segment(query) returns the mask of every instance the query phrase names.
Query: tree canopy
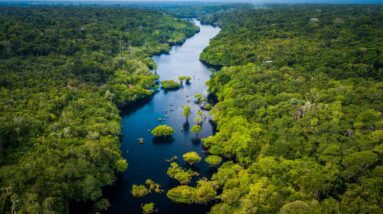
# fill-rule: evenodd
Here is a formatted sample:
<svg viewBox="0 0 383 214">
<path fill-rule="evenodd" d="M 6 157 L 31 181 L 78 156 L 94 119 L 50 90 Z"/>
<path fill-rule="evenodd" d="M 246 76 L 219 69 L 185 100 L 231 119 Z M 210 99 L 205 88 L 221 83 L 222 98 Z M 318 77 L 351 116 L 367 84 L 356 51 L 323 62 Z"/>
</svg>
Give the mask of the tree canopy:
<svg viewBox="0 0 383 214">
<path fill-rule="evenodd" d="M 172 135 L 174 133 L 174 129 L 171 127 L 167 125 L 160 125 L 156 126 L 153 130 L 152 128 L 151 134 L 157 137 L 164 137 Z"/>
<path fill-rule="evenodd" d="M 217 72 L 209 82 L 209 91 L 218 98 L 218 103 L 213 107 L 212 114 L 218 126 L 216 134 L 203 140 L 210 153 L 216 155 L 221 155 L 232 160 L 224 163 L 213 176 L 211 180 L 217 183 L 221 192 L 217 197 L 220 201 L 212 207 L 210 213 L 336 213 L 378 213 L 382 211 L 383 198 L 381 194 L 383 180 L 380 172 L 382 168 L 383 98 L 382 84 L 383 72 L 382 54 L 383 46 L 382 34 L 383 6 L 295 5 L 291 6 L 272 6 L 266 9 L 251 9 L 240 11 L 219 13 L 204 18 L 206 22 L 219 24 L 223 29 L 202 54 L 201 59 L 210 65 L 225 66 Z"/>
<path fill-rule="evenodd" d="M 115 172 L 126 170 L 127 162 L 122 158 L 119 146 L 120 116 L 117 107 L 123 106 L 151 95 L 157 78 L 149 69 L 156 68 L 151 55 L 169 51 L 171 45 L 180 43 L 199 30 L 189 22 L 175 19 L 160 12 L 123 8 L 39 6 L 27 7 L 14 7 L 0 6 L 0 196 L 0 213 L 69 213 L 69 202 L 98 201 L 95 205 L 95 210 L 104 210 L 109 203 L 101 197 L 103 186 L 113 184 Z"/>
</svg>

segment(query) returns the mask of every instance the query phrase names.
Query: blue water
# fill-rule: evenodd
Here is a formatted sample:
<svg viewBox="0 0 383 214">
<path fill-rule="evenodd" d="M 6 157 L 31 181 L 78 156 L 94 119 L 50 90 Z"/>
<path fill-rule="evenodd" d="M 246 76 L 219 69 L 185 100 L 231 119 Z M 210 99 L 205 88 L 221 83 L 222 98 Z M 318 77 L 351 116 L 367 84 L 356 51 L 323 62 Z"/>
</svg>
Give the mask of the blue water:
<svg viewBox="0 0 383 214">
<path fill-rule="evenodd" d="M 187 75 L 192 76 L 191 85 L 185 85 L 179 90 L 166 92 L 162 90 L 156 93 L 152 99 L 143 104 L 139 104 L 126 110 L 122 119 L 122 151 L 129 164 L 128 170 L 118 178 L 114 186 L 106 190 L 106 195 L 111 204 L 110 213 L 142 213 L 140 204 L 154 202 L 160 213 L 170 214 L 175 213 L 189 214 L 207 213 L 209 206 L 173 204 L 166 196 L 166 191 L 170 188 L 177 186 L 177 182 L 168 177 L 166 173 L 170 164 L 165 161 L 175 155 L 179 158 L 177 162 L 182 166 L 189 168 L 182 160 L 182 154 L 191 151 L 197 151 L 202 157 L 206 156 L 200 142 L 192 142 L 196 135 L 188 131 L 181 131 L 186 122 L 182 114 L 182 105 L 192 105 L 192 113 L 189 119 L 189 126 L 193 126 L 199 106 L 193 103 L 195 93 L 201 93 L 207 95 L 207 87 L 205 83 L 210 77 L 211 71 L 199 61 L 199 54 L 209 45 L 209 40 L 218 34 L 221 29 L 195 22 L 200 28 L 200 32 L 187 40 L 183 45 L 173 47 L 170 53 L 153 57 L 157 65 L 157 72 L 162 80 L 178 80 L 179 75 Z M 160 194 L 154 193 L 139 199 L 133 198 L 130 192 L 132 184 L 144 184 L 146 179 L 151 179 L 162 185 L 165 192 Z M 161 124 L 171 125 L 175 130 L 173 140 L 165 142 L 154 142 L 152 135 L 147 131 Z M 201 177 L 209 177 L 214 171 L 202 161 L 194 169 L 200 173 Z M 201 137 L 206 137 L 213 134 L 213 128 L 207 118 L 203 123 Z M 145 144 L 139 144 L 137 138 L 144 138 Z M 166 121 L 159 121 L 158 118 L 166 118 Z M 209 118 L 208 111 L 203 113 Z"/>
</svg>

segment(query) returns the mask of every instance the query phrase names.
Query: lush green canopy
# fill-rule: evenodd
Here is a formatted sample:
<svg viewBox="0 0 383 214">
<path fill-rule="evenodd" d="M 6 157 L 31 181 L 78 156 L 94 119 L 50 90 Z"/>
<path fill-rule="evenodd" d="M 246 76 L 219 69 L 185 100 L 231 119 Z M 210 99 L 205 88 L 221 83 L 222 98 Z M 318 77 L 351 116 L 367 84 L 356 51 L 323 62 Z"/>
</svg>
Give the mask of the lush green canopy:
<svg viewBox="0 0 383 214">
<path fill-rule="evenodd" d="M 306 6 L 299 6 L 281 6 L 264 9 L 222 13 L 210 17 L 205 21 L 216 22 L 222 26 L 222 31 L 202 54 L 201 59 L 212 65 L 227 66 L 216 73 L 209 83 L 209 91 L 216 95 L 218 100 L 212 111 L 213 116 L 218 125 L 218 131 L 215 135 L 204 140 L 204 145 L 209 148 L 210 153 L 232 158 L 235 162 L 226 162 L 212 178 L 223 192 L 217 196 L 221 201 L 212 207 L 211 213 L 330 213 L 334 212 L 349 213 L 380 213 L 383 209 L 382 145 L 383 135 L 383 36 L 383 6 Z"/>
<path fill-rule="evenodd" d="M 188 152 L 183 155 L 183 157 L 184 161 L 190 164 L 190 165 L 195 164 L 196 164 L 201 161 L 201 157 L 200 156 L 197 152 L 191 151 L 192 152 Z"/>
<path fill-rule="evenodd" d="M 173 134 L 174 133 L 174 129 L 172 127 L 165 125 L 160 125 L 156 126 L 153 130 L 152 128 L 151 134 L 157 137 L 169 136 Z"/>
<path fill-rule="evenodd" d="M 178 20 L 159 12 L 130 9 L 63 7 L 8 7 L 0 6 L 0 200 L 0 213 L 7 213 L 13 211 L 19 213 L 68 213 L 69 202 L 99 200 L 95 205 L 95 210 L 104 210 L 109 204 L 105 199 L 101 199 L 101 187 L 112 184 L 116 170 L 124 171 L 128 165 L 122 158 L 119 147 L 120 121 L 119 111 L 116 106 L 122 106 L 153 94 L 152 88 L 157 77 L 149 70 L 156 66 L 150 57 L 154 54 L 169 51 L 171 45 L 183 41 L 199 29 L 188 22 Z"/>
<path fill-rule="evenodd" d="M 173 80 L 163 80 L 165 81 L 161 81 L 161 87 L 166 90 L 172 90 L 179 89 L 181 86 L 181 84 Z"/>
<path fill-rule="evenodd" d="M 167 171 L 167 173 L 169 176 L 170 177 L 177 180 L 181 184 L 185 185 L 191 182 L 193 176 L 197 176 L 200 174 L 197 172 L 193 171 L 190 169 L 186 170 L 179 166 L 176 162 L 172 162 L 171 165 Z"/>
<path fill-rule="evenodd" d="M 216 155 L 209 155 L 209 156 L 205 158 L 205 162 L 210 166 L 215 166 L 219 165 L 222 161 L 222 158 L 220 156 Z"/>
</svg>

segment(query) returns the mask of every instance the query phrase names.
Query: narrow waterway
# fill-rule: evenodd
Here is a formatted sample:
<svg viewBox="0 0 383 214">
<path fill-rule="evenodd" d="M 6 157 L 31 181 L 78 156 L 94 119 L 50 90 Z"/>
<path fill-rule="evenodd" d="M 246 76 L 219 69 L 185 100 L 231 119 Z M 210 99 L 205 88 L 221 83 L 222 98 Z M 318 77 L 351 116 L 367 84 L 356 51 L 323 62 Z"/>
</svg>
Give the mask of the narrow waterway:
<svg viewBox="0 0 383 214">
<path fill-rule="evenodd" d="M 178 76 L 192 76 L 191 84 L 185 85 L 179 90 L 166 92 L 162 90 L 156 93 L 150 101 L 132 107 L 124 112 L 122 122 L 123 129 L 122 146 L 122 151 L 129 164 L 127 171 L 118 178 L 114 186 L 106 190 L 106 195 L 111 204 L 110 213 L 142 213 L 141 206 L 144 203 L 154 202 L 160 213 L 169 214 L 175 213 L 190 214 L 206 213 L 208 206 L 173 204 L 166 196 L 167 190 L 178 185 L 177 181 L 172 180 L 166 173 L 170 164 L 165 161 L 175 155 L 179 157 L 177 162 L 183 167 L 189 168 L 182 160 L 182 154 L 191 151 L 197 151 L 203 158 L 207 155 L 203 151 L 201 142 L 192 142 L 195 135 L 188 130 L 187 126 L 192 127 L 199 108 L 194 102 L 194 94 L 201 93 L 205 95 L 207 90 L 206 81 L 210 78 L 211 72 L 206 66 L 199 61 L 199 54 L 209 45 L 209 40 L 218 34 L 221 29 L 207 25 L 201 25 L 198 21 L 194 21 L 200 28 L 200 32 L 185 41 L 184 45 L 172 47 L 171 53 L 153 57 L 158 67 L 156 68 L 161 80 L 178 80 Z M 161 185 L 165 191 L 159 194 L 153 193 L 142 198 L 133 198 L 131 194 L 131 188 L 133 184 L 144 184 L 146 179 L 151 179 Z M 147 131 L 161 124 L 172 126 L 175 130 L 172 142 L 154 142 L 152 135 Z M 200 173 L 200 177 L 209 177 L 215 170 L 208 168 L 205 162 L 201 161 L 194 169 Z M 203 123 L 201 137 L 206 137 L 213 134 L 213 128 L 207 118 Z M 182 105 L 191 105 L 192 113 L 189 119 L 189 124 L 186 124 L 182 112 Z M 144 138 L 144 144 L 139 144 L 137 138 Z M 203 113 L 209 118 L 208 111 Z"/>
</svg>

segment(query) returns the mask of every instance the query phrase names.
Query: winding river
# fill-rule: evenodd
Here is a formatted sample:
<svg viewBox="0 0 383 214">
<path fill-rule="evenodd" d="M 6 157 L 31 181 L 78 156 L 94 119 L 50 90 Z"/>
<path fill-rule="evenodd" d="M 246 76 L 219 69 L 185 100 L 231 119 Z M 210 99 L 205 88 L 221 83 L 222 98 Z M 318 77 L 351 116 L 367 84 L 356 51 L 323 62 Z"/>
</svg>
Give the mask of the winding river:
<svg viewBox="0 0 383 214">
<path fill-rule="evenodd" d="M 209 206 L 173 204 L 166 196 L 167 190 L 178 185 L 177 181 L 172 180 L 166 173 L 170 164 L 165 161 L 175 155 L 179 157 L 177 162 L 183 167 L 188 168 L 182 159 L 183 154 L 190 151 L 197 151 L 203 158 L 207 155 L 203 151 L 201 142 L 193 142 L 194 133 L 189 132 L 182 113 L 182 105 L 188 105 L 192 106 L 192 113 L 189 119 L 189 126 L 191 127 L 199 109 L 198 105 L 194 104 L 194 94 L 199 93 L 206 95 L 207 91 L 206 81 L 210 78 L 211 72 L 204 64 L 199 61 L 199 54 L 208 46 L 210 39 L 219 33 L 220 29 L 207 25 L 201 25 L 199 21 L 195 21 L 196 25 L 200 27 L 200 32 L 188 39 L 180 46 L 174 46 L 169 54 L 165 54 L 153 57 L 158 67 L 156 71 L 161 80 L 174 80 L 178 81 L 178 77 L 187 75 L 192 77 L 191 84 L 184 84 L 180 90 L 166 92 L 160 89 L 148 102 L 135 105 L 123 112 L 122 121 L 122 151 L 129 164 L 128 170 L 117 178 L 116 185 L 107 189 L 105 193 L 111 204 L 110 213 L 142 213 L 141 206 L 144 203 L 154 202 L 160 213 L 169 214 L 173 213 L 194 214 L 207 212 Z M 160 184 L 165 191 L 159 194 L 153 193 L 141 198 L 133 198 L 131 194 L 131 188 L 133 184 L 144 184 L 146 179 L 151 179 Z M 165 124 L 171 126 L 175 129 L 172 142 L 154 142 L 149 130 L 160 124 Z M 214 171 L 202 161 L 194 169 L 200 173 L 200 177 L 209 177 Z M 213 128 L 208 119 L 203 122 L 203 130 L 200 135 L 202 138 L 213 134 Z M 144 144 L 138 143 L 138 138 L 144 138 Z M 208 112 L 203 113 L 209 118 Z M 194 179 L 192 185 L 196 184 Z"/>
</svg>

